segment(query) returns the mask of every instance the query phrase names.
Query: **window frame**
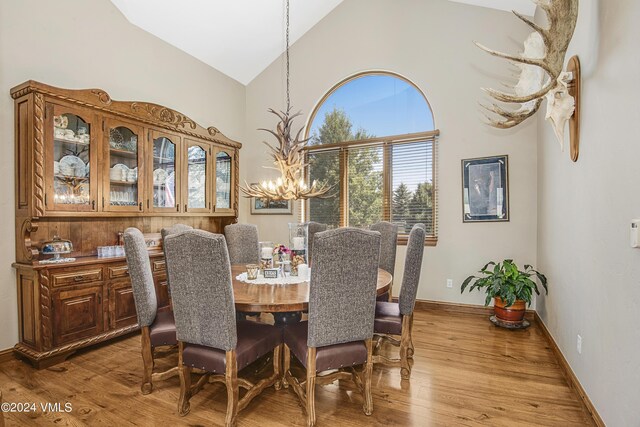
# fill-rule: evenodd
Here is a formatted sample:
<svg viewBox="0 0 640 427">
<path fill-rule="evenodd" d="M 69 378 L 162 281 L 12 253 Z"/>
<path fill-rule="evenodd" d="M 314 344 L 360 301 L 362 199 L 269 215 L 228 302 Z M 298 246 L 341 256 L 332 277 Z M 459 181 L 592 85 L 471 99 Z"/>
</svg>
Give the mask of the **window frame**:
<svg viewBox="0 0 640 427">
<path fill-rule="evenodd" d="M 432 166 L 433 204 L 433 234 L 425 237 L 425 246 L 436 246 L 438 241 L 438 154 L 438 139 L 440 132 L 436 126 L 435 117 L 432 107 L 424 93 L 419 87 L 407 78 L 397 73 L 386 71 L 364 71 L 345 78 L 329 90 L 317 103 L 308 119 L 305 129 L 305 138 L 308 140 L 311 127 L 321 106 L 325 103 L 330 96 L 343 86 L 359 78 L 374 75 L 383 75 L 400 79 L 412 86 L 424 99 L 431 113 L 434 126 L 434 130 L 408 134 L 394 135 L 327 144 L 309 146 L 305 146 L 305 164 L 309 164 L 309 153 L 325 151 L 339 151 L 340 165 L 340 191 L 339 196 L 340 218 L 340 227 L 345 227 L 348 223 L 349 208 L 348 201 L 348 150 L 355 147 L 374 146 L 383 146 L 383 205 L 382 220 L 390 222 L 392 197 L 393 197 L 390 148 L 395 145 L 427 141 L 432 141 Z M 302 200 L 300 206 L 301 221 L 310 221 L 310 211 L 309 200 Z M 407 245 L 409 234 L 398 234 L 397 245 Z M 310 173 L 309 166 L 304 171 L 308 181 Z"/>
<path fill-rule="evenodd" d="M 340 162 L 340 194 L 339 198 L 340 214 L 340 227 L 348 225 L 349 208 L 348 199 L 348 156 L 350 148 L 383 147 L 383 201 L 382 220 L 390 222 L 391 214 L 391 205 L 393 191 L 392 184 L 391 147 L 401 145 L 422 142 L 432 142 L 432 183 L 434 191 L 433 218 L 433 227 L 434 233 L 425 237 L 425 246 L 436 246 L 438 239 L 438 220 L 437 213 L 438 199 L 437 172 L 438 168 L 437 161 L 437 143 L 440 132 L 437 130 L 417 133 L 341 142 L 328 144 L 309 146 L 305 147 L 305 163 L 309 164 L 309 153 L 328 152 L 339 152 Z M 310 218 L 309 200 L 303 202 L 303 220 L 308 222 Z M 400 234 L 397 241 L 397 245 L 406 245 L 408 240 L 408 234 Z M 310 178 L 310 170 L 307 166 L 306 174 L 307 182 Z"/>
</svg>

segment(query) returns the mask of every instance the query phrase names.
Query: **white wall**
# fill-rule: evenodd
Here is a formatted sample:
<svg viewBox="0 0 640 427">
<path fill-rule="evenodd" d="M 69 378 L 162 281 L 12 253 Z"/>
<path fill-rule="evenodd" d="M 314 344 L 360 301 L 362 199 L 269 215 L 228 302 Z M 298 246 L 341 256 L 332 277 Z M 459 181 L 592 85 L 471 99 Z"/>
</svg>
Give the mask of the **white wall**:
<svg viewBox="0 0 640 427">
<path fill-rule="evenodd" d="M 427 248 L 418 298 L 480 304 L 485 300 L 482 293 L 460 295 L 459 285 L 466 276 L 476 271 L 488 260 L 512 257 L 518 262 L 536 264 L 536 179 L 537 157 L 535 144 L 537 131 L 534 120 L 512 132 L 492 130 L 483 124 L 476 102 L 483 97 L 480 87 L 497 85 L 497 77 L 507 75 L 508 62 L 491 58 L 473 45 L 471 40 L 479 40 L 491 46 L 512 52 L 521 48 L 509 39 L 524 40 L 527 28 L 509 13 L 438 0 L 346 0 L 292 46 L 291 52 L 292 105 L 306 114 L 297 124 L 301 127 L 320 98 L 343 78 L 365 70 L 390 70 L 406 76 L 425 92 L 434 111 L 437 126 L 441 131 L 439 146 L 439 241 L 436 248 Z M 461 159 L 508 153 L 510 165 L 511 222 L 505 223 L 463 224 L 461 218 Z M 241 169 L 246 180 L 255 182 L 269 173 L 258 166 L 266 164 L 266 153 L 261 141 L 270 136 L 255 130 L 261 127 L 274 128 L 276 120 L 266 111 L 268 107 L 285 108 L 283 60 L 277 60 L 247 86 L 247 120 Z M 287 222 L 295 221 L 298 216 L 266 216 L 250 215 L 247 201 L 241 205 L 240 220 L 259 224 L 262 239 L 286 241 Z M 401 272 L 404 261 L 405 247 L 399 247 L 396 273 Z M 446 278 L 453 278 L 455 285 L 453 289 L 445 288 Z"/>
<path fill-rule="evenodd" d="M 205 127 L 213 124 L 232 139 L 242 140 L 244 132 L 245 100 L 245 88 L 237 82 L 173 47 L 130 24 L 108 0 L 11 0 L 0 2 L 0 107 L 0 167 L 3 183 L 0 187 L 0 235 L 3 239 L 0 248 L 0 350 L 12 347 L 18 340 L 15 277 L 11 264 L 15 259 L 14 248 L 14 168 L 13 101 L 9 95 L 10 88 L 29 79 L 66 88 L 103 88 L 116 100 L 138 100 L 158 103 L 183 112 Z"/>
<path fill-rule="evenodd" d="M 580 156 L 577 163 L 571 163 L 567 152 L 561 153 L 550 126 L 539 118 L 538 177 L 538 264 L 549 278 L 550 295 L 538 301 L 538 311 L 606 424 L 610 426 L 640 426 L 640 330 L 635 323 L 640 309 L 640 250 L 629 248 L 630 219 L 640 218 L 640 199 L 637 186 L 640 182 L 640 140 L 640 113 L 637 102 L 640 91 L 640 51 L 638 45 L 640 38 L 640 3 L 635 0 L 600 1 L 582 0 L 580 8 L 579 22 L 568 56 L 578 54 L 586 67 L 583 83 L 582 118 Z M 576 353 L 577 334 L 582 335 L 582 354 Z"/>
</svg>

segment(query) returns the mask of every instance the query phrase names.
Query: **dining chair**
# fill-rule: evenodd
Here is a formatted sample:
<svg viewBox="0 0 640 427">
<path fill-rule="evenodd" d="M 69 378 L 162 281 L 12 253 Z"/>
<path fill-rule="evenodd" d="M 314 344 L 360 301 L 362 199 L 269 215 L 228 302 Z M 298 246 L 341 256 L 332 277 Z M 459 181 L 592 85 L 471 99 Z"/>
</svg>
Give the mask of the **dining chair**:
<svg viewBox="0 0 640 427">
<path fill-rule="evenodd" d="M 284 328 L 284 387 L 290 385 L 300 400 L 306 413 L 308 427 L 316 424 L 315 399 L 315 386 L 328 384 L 340 379 L 351 379 L 363 395 L 364 400 L 363 409 L 366 416 L 373 413 L 373 401 L 371 389 L 372 371 L 372 344 L 378 270 L 378 260 L 380 244 L 380 233 L 352 228 L 341 228 L 315 234 L 314 253 L 314 266 L 311 270 L 309 289 L 309 321 L 288 325 Z M 306 380 L 301 382 L 290 372 L 291 352 L 306 369 Z M 338 370 L 332 373 L 325 373 L 330 370 Z M 361 364 L 361 369 L 356 369 Z"/>
<path fill-rule="evenodd" d="M 315 234 L 321 232 L 326 231 L 328 227 L 327 224 L 320 223 L 312 221 L 306 223 L 307 225 L 307 247 L 308 245 L 307 252 L 307 264 L 311 265 L 313 245 L 314 239 Z"/>
<path fill-rule="evenodd" d="M 252 224 L 231 224 L 224 227 L 224 233 L 226 240 L 231 264 L 258 264 L 260 260 L 259 251 L 259 242 L 257 226 Z"/>
<path fill-rule="evenodd" d="M 393 276 L 395 268 L 398 226 L 386 221 L 381 221 L 370 226 L 370 230 L 377 231 L 381 234 L 381 245 L 380 252 L 379 267 L 385 270 Z M 379 301 L 392 301 L 392 293 L 393 281 L 389 287 L 389 291 L 381 295 L 376 299 Z"/>
<path fill-rule="evenodd" d="M 193 229 L 194 228 L 190 226 L 185 224 L 177 223 L 179 224 L 174 224 L 173 226 L 161 229 L 161 236 L 163 240 L 169 235 Z"/>
<path fill-rule="evenodd" d="M 141 348 L 143 363 L 143 378 L 141 388 L 142 394 L 148 394 L 152 392 L 154 382 L 163 380 L 178 375 L 178 368 L 175 367 L 163 372 L 153 373 L 154 365 L 154 352 L 157 347 L 172 346 L 177 345 L 175 324 L 172 312 L 168 310 L 158 311 L 157 299 L 147 247 L 142 232 L 135 228 L 127 228 L 124 233 L 124 242 L 127 265 L 133 291 L 134 301 L 137 313 L 138 323 L 141 328 Z"/>
<path fill-rule="evenodd" d="M 231 272 L 228 251 L 224 236 L 200 230 L 191 230 L 168 236 L 165 243 L 167 258 L 167 271 L 171 282 L 179 352 L 180 382 L 179 415 L 186 416 L 190 409 L 190 399 L 207 383 L 218 382 L 225 383 L 228 397 L 225 425 L 236 426 L 237 413 L 246 407 L 253 398 L 271 385 L 280 388 L 281 368 L 282 332 L 274 326 L 250 321 L 236 322 Z M 273 374 L 254 384 L 243 378 L 238 378 L 238 372 L 273 349 Z M 191 374 L 194 368 L 206 373 L 192 386 Z M 239 400 L 239 386 L 247 390 L 245 395 Z"/>
<path fill-rule="evenodd" d="M 375 353 L 373 358 L 374 364 L 382 364 L 401 368 L 401 377 L 406 380 L 410 379 L 412 367 L 408 359 L 413 359 L 414 351 L 414 345 L 412 340 L 413 314 L 422 265 L 424 249 L 424 242 L 426 230 L 424 224 L 416 224 L 411 230 L 408 241 L 401 289 L 398 302 L 377 302 L 374 329 L 376 336 L 376 344 Z M 386 341 L 400 348 L 400 359 L 390 359 L 379 354 L 381 344 Z M 399 342 L 394 336 L 400 336 Z"/>
</svg>

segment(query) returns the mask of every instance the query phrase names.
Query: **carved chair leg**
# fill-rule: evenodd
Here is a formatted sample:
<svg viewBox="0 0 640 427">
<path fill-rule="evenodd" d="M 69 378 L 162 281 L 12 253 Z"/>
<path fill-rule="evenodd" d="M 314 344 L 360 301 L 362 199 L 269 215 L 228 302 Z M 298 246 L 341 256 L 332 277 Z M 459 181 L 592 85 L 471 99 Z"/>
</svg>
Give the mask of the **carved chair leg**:
<svg viewBox="0 0 640 427">
<path fill-rule="evenodd" d="M 316 348 L 312 347 L 308 347 L 307 364 L 306 394 L 306 396 L 307 427 L 312 427 L 316 424 L 315 401 L 316 370 Z"/>
<path fill-rule="evenodd" d="M 150 331 L 149 327 L 142 327 L 141 344 L 141 350 L 143 362 L 143 378 L 141 388 L 142 395 L 151 394 L 153 386 L 152 381 L 152 375 L 154 366 L 153 351 L 150 339 Z"/>
<path fill-rule="evenodd" d="M 412 360 L 415 352 L 415 349 L 414 344 L 412 339 L 413 333 L 413 313 L 409 316 L 411 317 L 409 327 L 409 346 L 407 352 L 407 357 Z"/>
<path fill-rule="evenodd" d="M 275 390 L 280 390 L 283 378 L 283 374 L 281 370 L 282 364 L 282 351 L 284 344 L 281 344 L 274 349 L 273 358 L 273 367 L 275 380 L 274 385 Z"/>
<path fill-rule="evenodd" d="M 191 384 L 191 374 L 192 368 L 187 366 L 183 365 L 183 351 L 184 345 L 181 341 L 179 344 L 179 364 L 180 392 L 178 407 L 178 412 L 180 416 L 184 416 L 188 414 L 190 410 Z"/>
<path fill-rule="evenodd" d="M 404 380 L 409 380 L 411 375 L 411 365 L 409 362 L 409 358 L 408 353 L 410 345 L 411 337 L 411 325 L 412 315 L 404 315 L 402 322 L 402 333 L 401 337 L 400 350 L 401 378 Z"/>
<path fill-rule="evenodd" d="M 286 376 L 290 369 L 290 351 L 289 347 L 285 344 L 283 344 L 283 363 L 282 382 L 282 386 L 286 389 L 288 389 L 289 385 L 288 381 L 286 377 Z"/>
<path fill-rule="evenodd" d="M 237 373 L 237 362 L 235 349 L 226 352 L 226 362 L 225 381 L 228 399 L 225 422 L 225 427 L 235 427 L 237 423 L 237 419 L 239 395 L 239 389 Z"/>
<path fill-rule="evenodd" d="M 371 339 L 364 341 L 367 348 L 367 360 L 363 369 L 363 391 L 364 397 L 363 411 L 367 416 L 372 415 L 373 411 L 373 401 L 371 385 L 372 381 L 373 359 L 373 344 Z"/>
</svg>

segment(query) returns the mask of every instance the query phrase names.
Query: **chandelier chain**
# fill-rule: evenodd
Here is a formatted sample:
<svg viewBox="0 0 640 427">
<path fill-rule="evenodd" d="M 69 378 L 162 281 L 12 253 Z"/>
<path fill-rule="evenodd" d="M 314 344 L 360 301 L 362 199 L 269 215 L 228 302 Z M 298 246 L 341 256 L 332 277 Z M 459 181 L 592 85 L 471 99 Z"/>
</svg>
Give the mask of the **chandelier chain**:
<svg viewBox="0 0 640 427">
<path fill-rule="evenodd" d="M 290 69 L 289 48 L 289 29 L 290 25 L 289 12 L 290 9 L 289 4 L 289 0 L 286 0 L 286 52 L 285 50 L 286 56 L 286 99 L 287 111 L 291 110 L 290 109 Z"/>
</svg>

